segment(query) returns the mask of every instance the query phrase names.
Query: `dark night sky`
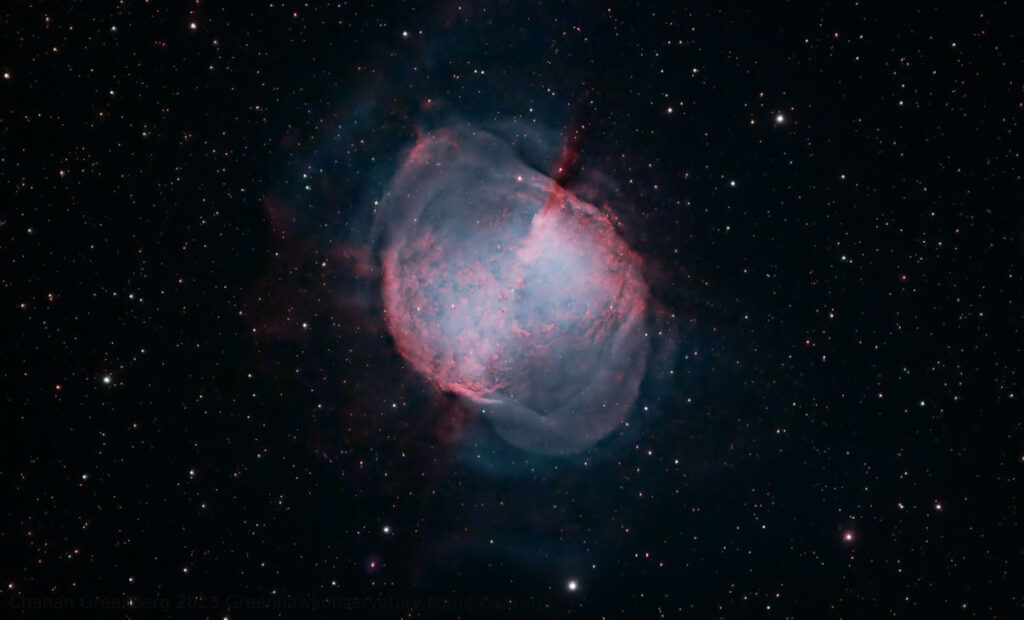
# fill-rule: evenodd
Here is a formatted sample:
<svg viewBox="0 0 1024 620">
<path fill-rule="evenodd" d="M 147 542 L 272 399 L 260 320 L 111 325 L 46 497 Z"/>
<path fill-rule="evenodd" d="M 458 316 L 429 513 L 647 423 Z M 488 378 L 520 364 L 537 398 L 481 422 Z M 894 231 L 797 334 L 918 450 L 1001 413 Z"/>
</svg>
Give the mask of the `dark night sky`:
<svg viewBox="0 0 1024 620">
<path fill-rule="evenodd" d="M 40 607 L 118 607 L 129 618 L 148 605 L 172 617 L 292 617 L 297 607 L 326 606 L 335 617 L 479 617 L 479 606 L 517 617 L 1016 618 L 1024 612 L 1024 546 L 1020 530 L 1022 214 L 1020 123 L 1024 102 L 1022 47 L 1010 4 L 925 8 L 768 4 L 757 9 L 622 3 L 294 3 L 18 2 L 0 8 L 0 306 L 6 327 L 0 365 L 4 447 L 0 478 L 0 603 L 16 615 Z M 610 181 L 625 236 L 644 259 L 652 292 L 678 323 L 671 353 L 644 384 L 630 428 L 582 454 L 554 459 L 522 454 L 487 435 L 487 424 L 429 386 L 402 362 L 381 323 L 378 274 L 365 232 L 371 207 L 418 131 L 452 116 L 478 123 L 513 120 L 556 130 L 576 148 L 572 182 L 599 170 Z"/>
</svg>

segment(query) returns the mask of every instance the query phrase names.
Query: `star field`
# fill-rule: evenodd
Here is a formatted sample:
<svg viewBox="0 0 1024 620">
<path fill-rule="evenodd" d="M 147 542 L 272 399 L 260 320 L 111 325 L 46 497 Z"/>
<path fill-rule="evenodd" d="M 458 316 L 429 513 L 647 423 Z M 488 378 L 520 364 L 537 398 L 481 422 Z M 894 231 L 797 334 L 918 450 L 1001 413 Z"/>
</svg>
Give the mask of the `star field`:
<svg viewBox="0 0 1024 620">
<path fill-rule="evenodd" d="M 288 617 L 313 608 L 356 617 L 478 617 L 482 609 L 513 617 L 647 618 L 1015 618 L 1021 614 L 1022 322 L 1021 122 L 1024 99 L 1017 21 L 1008 2 L 948 7 L 768 5 L 750 9 L 666 3 L 246 3 L 169 5 L 143 2 L 5 5 L 0 75 L 0 293 L 6 337 L 0 353 L 4 447 L 0 470 L 0 605 L 13 617 L 49 610 L 221 618 Z M 501 441 L 481 412 L 433 385 L 401 357 L 383 319 L 380 252 L 370 234 L 401 158 L 419 138 L 454 118 L 484 128 L 513 123 L 534 128 L 540 147 L 555 149 L 549 176 L 595 204 L 641 258 L 656 320 L 643 334 L 654 351 L 629 416 L 607 438 L 574 454 L 539 455 Z"/>
</svg>

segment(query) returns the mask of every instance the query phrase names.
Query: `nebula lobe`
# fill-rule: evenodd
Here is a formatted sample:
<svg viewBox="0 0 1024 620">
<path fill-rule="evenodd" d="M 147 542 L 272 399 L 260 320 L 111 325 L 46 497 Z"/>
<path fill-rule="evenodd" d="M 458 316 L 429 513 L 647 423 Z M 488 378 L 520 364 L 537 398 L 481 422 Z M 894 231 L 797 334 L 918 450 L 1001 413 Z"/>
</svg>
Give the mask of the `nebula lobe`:
<svg viewBox="0 0 1024 620">
<path fill-rule="evenodd" d="M 640 259 L 621 238 L 605 212 L 582 200 L 523 160 L 523 142 L 515 144 L 468 125 L 454 125 L 422 135 L 396 173 L 375 214 L 382 245 L 383 297 L 387 323 L 401 355 L 431 382 L 474 403 L 502 438 L 521 449 L 546 454 L 571 454 L 593 445 L 625 421 L 636 399 L 650 351 L 644 327 L 649 293 L 640 271 Z"/>
</svg>

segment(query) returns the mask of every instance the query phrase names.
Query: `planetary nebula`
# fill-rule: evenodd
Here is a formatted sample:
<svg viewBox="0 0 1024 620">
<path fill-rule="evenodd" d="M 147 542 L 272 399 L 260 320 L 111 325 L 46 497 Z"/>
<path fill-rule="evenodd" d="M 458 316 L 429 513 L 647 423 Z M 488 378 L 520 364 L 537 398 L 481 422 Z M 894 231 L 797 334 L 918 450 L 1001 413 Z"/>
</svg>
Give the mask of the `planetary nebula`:
<svg viewBox="0 0 1024 620">
<path fill-rule="evenodd" d="M 520 449 L 541 454 L 570 454 L 593 445 L 626 421 L 636 399 L 650 350 L 645 330 L 649 292 L 641 273 L 641 260 L 619 234 L 606 212 L 582 200 L 535 166 L 524 152 L 528 140 L 507 139 L 468 125 L 453 125 L 421 135 L 400 165 L 376 211 L 383 275 L 383 300 L 387 324 L 400 354 L 420 373 L 443 390 L 469 400 L 502 438 Z"/>
</svg>

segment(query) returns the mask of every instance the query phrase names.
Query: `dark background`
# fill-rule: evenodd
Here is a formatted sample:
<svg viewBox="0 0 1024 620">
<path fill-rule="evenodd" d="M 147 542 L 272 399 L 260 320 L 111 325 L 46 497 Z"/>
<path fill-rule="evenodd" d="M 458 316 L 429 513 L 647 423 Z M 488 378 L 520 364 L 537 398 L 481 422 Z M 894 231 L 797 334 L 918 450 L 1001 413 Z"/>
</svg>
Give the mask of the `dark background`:
<svg viewBox="0 0 1024 620">
<path fill-rule="evenodd" d="M 1021 120 L 1024 92 L 1020 37 L 1009 5 L 933 7 L 768 4 L 759 9 L 647 4 L 212 3 L 18 2 L 0 8 L 0 299 L 3 313 L 0 577 L 5 607 L 119 605 L 166 607 L 167 616 L 253 617 L 236 605 L 264 605 L 266 615 L 291 616 L 290 606 L 327 605 L 335 616 L 434 616 L 436 609 L 410 613 L 400 605 L 449 605 L 449 614 L 478 618 L 474 605 L 497 607 L 509 616 L 871 618 L 875 617 L 1014 618 L 1022 613 L 1021 466 Z M 386 339 L 358 322 L 368 286 L 315 270 L 333 237 L 349 239 L 386 169 L 435 99 L 464 116 L 531 119 L 573 133 L 580 152 L 626 188 L 633 241 L 652 266 L 652 287 L 681 322 L 680 348 L 667 384 L 642 396 L 659 412 L 635 436 L 581 461 L 518 463 L 513 473 L 472 467 L 438 445 L 452 408 L 403 375 Z M 297 173 L 309 168 L 326 178 L 307 202 Z"/>
</svg>

